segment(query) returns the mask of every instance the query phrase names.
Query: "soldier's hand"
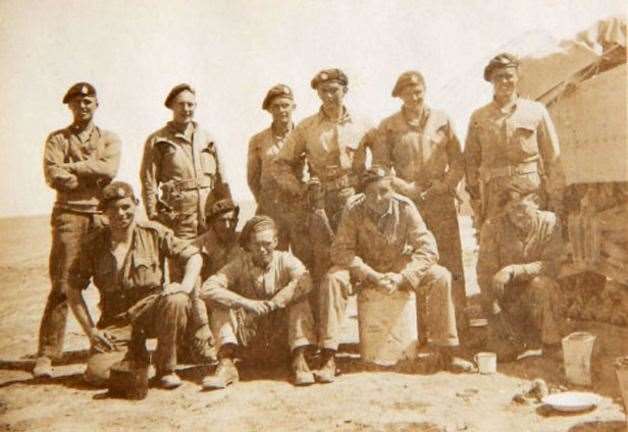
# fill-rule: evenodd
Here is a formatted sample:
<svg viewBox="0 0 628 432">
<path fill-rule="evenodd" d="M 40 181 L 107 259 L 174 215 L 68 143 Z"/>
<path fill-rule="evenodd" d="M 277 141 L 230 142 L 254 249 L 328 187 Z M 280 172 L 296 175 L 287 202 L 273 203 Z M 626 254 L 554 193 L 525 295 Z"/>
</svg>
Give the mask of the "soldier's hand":
<svg viewBox="0 0 628 432">
<path fill-rule="evenodd" d="M 272 311 L 272 307 L 268 301 L 247 300 L 243 305 L 244 309 L 253 314 L 259 316 L 264 315 Z"/>
<path fill-rule="evenodd" d="M 498 271 L 493 277 L 492 282 L 492 287 L 498 297 L 500 297 L 504 294 L 505 286 L 512 281 L 514 275 L 511 268 L 507 266 Z"/>
<path fill-rule="evenodd" d="M 161 294 L 164 295 L 170 295 L 180 293 L 188 293 L 188 291 L 186 291 L 185 287 L 180 284 L 181 283 L 172 282 L 165 285 L 163 290 Z"/>
<path fill-rule="evenodd" d="M 104 330 L 100 329 L 94 328 L 91 332 L 89 336 L 91 346 L 95 351 L 100 352 L 108 352 L 116 350 L 114 342 L 115 341 L 115 337 Z"/>
<path fill-rule="evenodd" d="M 401 275 L 402 274 L 389 272 L 385 274 L 385 279 L 388 283 L 390 287 L 388 293 L 389 294 L 391 294 L 398 290 L 401 286 L 404 280 L 403 276 Z"/>
<path fill-rule="evenodd" d="M 63 177 L 62 182 L 64 188 L 70 190 L 76 189 L 79 185 L 77 176 L 73 174 L 69 174 L 67 177 Z"/>
</svg>

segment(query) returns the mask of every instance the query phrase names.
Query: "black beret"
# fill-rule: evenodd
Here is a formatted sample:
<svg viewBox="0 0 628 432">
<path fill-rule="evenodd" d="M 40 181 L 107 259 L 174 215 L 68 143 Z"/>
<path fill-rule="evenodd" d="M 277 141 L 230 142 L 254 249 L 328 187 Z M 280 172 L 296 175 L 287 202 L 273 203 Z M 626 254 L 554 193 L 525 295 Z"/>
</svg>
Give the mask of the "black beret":
<svg viewBox="0 0 628 432">
<path fill-rule="evenodd" d="M 133 199 L 136 203 L 138 202 L 136 198 L 133 190 L 131 185 L 125 182 L 119 181 L 114 181 L 103 188 L 100 202 L 98 207 L 102 210 L 106 209 L 111 202 L 120 200 L 129 197 Z"/>
<path fill-rule="evenodd" d="M 80 82 L 71 86 L 67 91 L 62 101 L 66 105 L 70 100 L 76 96 L 87 96 L 96 97 L 96 91 L 94 86 L 89 83 L 85 82 Z"/>
<path fill-rule="evenodd" d="M 211 222 L 217 217 L 222 214 L 234 211 L 237 219 L 239 212 L 239 206 L 234 203 L 231 199 L 227 198 L 226 199 L 222 199 L 215 202 L 210 207 L 206 209 L 206 217 L 207 223 Z"/>
<path fill-rule="evenodd" d="M 262 106 L 263 109 L 266 110 L 268 109 L 273 99 L 277 97 L 285 97 L 294 100 L 293 93 L 291 89 L 286 85 L 282 84 L 278 84 L 269 89 L 263 101 Z"/>
<path fill-rule="evenodd" d="M 484 79 L 490 82 L 493 71 L 498 68 L 505 68 L 512 67 L 517 68 L 519 65 L 519 59 L 515 55 L 508 53 L 500 53 L 493 58 L 487 65 L 484 70 Z"/>
<path fill-rule="evenodd" d="M 311 82 L 311 88 L 315 89 L 322 83 L 330 81 L 337 81 L 346 87 L 348 84 L 348 79 L 345 73 L 342 70 L 335 68 L 323 70 L 317 73 Z"/>
<path fill-rule="evenodd" d="M 393 89 L 391 93 L 393 97 L 398 97 L 403 89 L 405 87 L 409 85 L 416 85 L 420 84 L 425 85 L 424 79 L 421 73 L 417 71 L 406 71 L 399 76 Z"/>
<path fill-rule="evenodd" d="M 167 108 L 171 108 L 170 105 L 172 101 L 177 95 L 186 90 L 191 92 L 191 93 L 195 95 L 196 94 L 194 89 L 188 84 L 184 83 L 177 85 L 171 89 L 164 102 L 164 104 Z"/>
</svg>

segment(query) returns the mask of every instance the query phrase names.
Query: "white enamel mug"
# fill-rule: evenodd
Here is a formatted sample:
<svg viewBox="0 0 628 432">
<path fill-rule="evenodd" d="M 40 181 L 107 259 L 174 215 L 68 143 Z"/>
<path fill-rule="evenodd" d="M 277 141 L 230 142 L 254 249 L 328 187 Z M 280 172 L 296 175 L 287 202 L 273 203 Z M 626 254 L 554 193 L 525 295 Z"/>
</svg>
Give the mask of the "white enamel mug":
<svg viewBox="0 0 628 432">
<path fill-rule="evenodd" d="M 496 373 L 497 357 L 495 353 L 489 352 L 479 352 L 474 356 L 474 360 L 477 365 L 480 374 L 492 374 Z"/>
</svg>

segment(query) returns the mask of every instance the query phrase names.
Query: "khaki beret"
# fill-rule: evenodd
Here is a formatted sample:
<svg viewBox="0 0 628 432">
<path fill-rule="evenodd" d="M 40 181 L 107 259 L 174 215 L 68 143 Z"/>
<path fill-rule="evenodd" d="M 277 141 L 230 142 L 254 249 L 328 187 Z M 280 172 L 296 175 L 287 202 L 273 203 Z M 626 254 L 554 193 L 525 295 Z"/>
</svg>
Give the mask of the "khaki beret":
<svg viewBox="0 0 628 432">
<path fill-rule="evenodd" d="M 132 198 L 137 204 L 137 200 L 131 185 L 125 182 L 119 181 L 114 181 L 103 188 L 101 198 L 99 205 L 100 210 L 106 209 L 111 202 L 117 201 L 126 198 Z"/>
<path fill-rule="evenodd" d="M 498 68 L 518 68 L 519 64 L 519 59 L 515 55 L 508 53 L 500 53 L 493 58 L 486 66 L 484 70 L 484 79 L 490 82 L 493 71 Z"/>
<path fill-rule="evenodd" d="M 294 101 L 293 91 L 286 85 L 282 84 L 278 84 L 269 89 L 263 101 L 262 106 L 263 109 L 266 110 L 270 107 L 272 100 L 277 97 L 283 97 L 288 98 Z"/>
<path fill-rule="evenodd" d="M 337 81 L 346 87 L 348 84 L 348 79 L 346 75 L 342 70 L 335 68 L 325 69 L 317 73 L 311 82 L 311 88 L 315 89 L 322 83 L 330 81 Z"/>
<path fill-rule="evenodd" d="M 389 177 L 390 175 L 389 171 L 384 168 L 380 166 L 373 166 L 366 170 L 363 174 L 360 180 L 360 185 L 363 191 L 370 183 Z"/>
<path fill-rule="evenodd" d="M 172 101 L 177 95 L 186 90 L 191 92 L 191 93 L 195 95 L 196 94 L 194 89 L 188 84 L 184 83 L 177 85 L 171 89 L 164 102 L 164 104 L 167 108 L 171 108 L 171 105 L 170 107 Z"/>
<path fill-rule="evenodd" d="M 219 215 L 234 211 L 237 219 L 239 212 L 239 206 L 234 203 L 231 199 L 227 198 L 216 201 L 210 206 L 206 210 L 206 217 L 207 223 L 211 223 L 214 219 L 218 217 Z"/>
<path fill-rule="evenodd" d="M 76 96 L 87 96 L 96 97 L 96 91 L 93 85 L 89 83 L 85 82 L 80 82 L 71 86 L 67 91 L 63 98 L 62 103 L 66 104 L 73 98 Z"/>
<path fill-rule="evenodd" d="M 406 71 L 399 76 L 393 89 L 391 94 L 394 98 L 400 96 L 401 92 L 406 86 L 411 85 L 416 85 L 420 84 L 425 85 L 424 79 L 421 73 L 417 71 Z"/>
</svg>

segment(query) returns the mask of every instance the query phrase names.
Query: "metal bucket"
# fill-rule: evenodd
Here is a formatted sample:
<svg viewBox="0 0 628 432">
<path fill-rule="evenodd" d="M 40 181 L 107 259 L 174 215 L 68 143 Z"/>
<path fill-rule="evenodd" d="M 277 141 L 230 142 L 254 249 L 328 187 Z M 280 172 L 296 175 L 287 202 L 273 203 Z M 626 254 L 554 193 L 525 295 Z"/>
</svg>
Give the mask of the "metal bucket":
<svg viewBox="0 0 628 432">
<path fill-rule="evenodd" d="M 360 341 L 360 352 L 362 360 L 384 366 L 391 366 L 403 359 L 414 359 L 416 355 L 416 345 L 418 336 L 417 327 L 416 298 L 414 292 L 398 291 L 389 295 L 374 289 L 368 288 L 361 290 L 357 296 L 358 304 L 358 318 Z"/>
<path fill-rule="evenodd" d="M 585 332 L 575 332 L 562 339 L 562 344 L 564 360 L 564 367 L 567 380 L 574 385 L 591 386 L 591 361 L 594 345 L 597 337 L 591 333 Z"/>
</svg>

